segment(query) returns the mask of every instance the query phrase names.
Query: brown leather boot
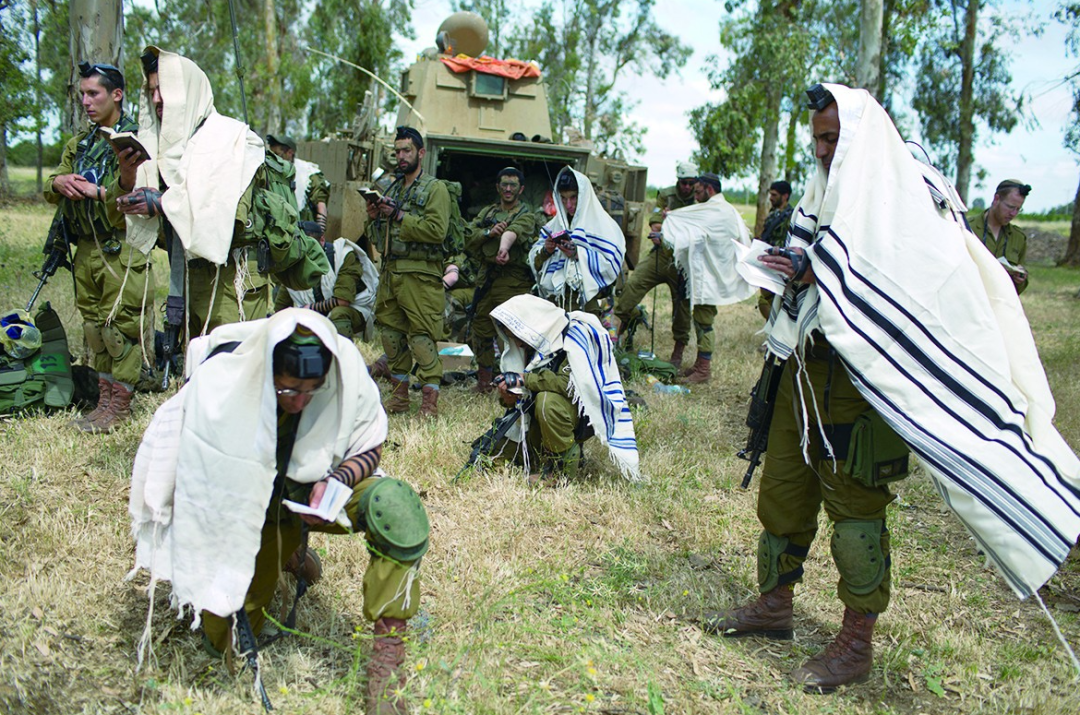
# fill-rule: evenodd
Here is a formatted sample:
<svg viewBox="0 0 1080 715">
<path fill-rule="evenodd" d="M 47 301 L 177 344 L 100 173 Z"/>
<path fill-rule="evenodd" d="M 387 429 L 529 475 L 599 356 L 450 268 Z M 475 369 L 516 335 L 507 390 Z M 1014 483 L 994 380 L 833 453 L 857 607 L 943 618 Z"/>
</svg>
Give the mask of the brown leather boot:
<svg viewBox="0 0 1080 715">
<path fill-rule="evenodd" d="M 367 700 L 366 715 L 407 715 L 407 706 L 402 692 L 406 683 L 406 673 L 402 667 L 405 657 L 405 648 L 403 639 L 406 629 L 406 621 L 402 619 L 383 617 L 374 623 L 374 639 L 372 655 L 367 668 Z"/>
<path fill-rule="evenodd" d="M 729 611 L 707 614 L 702 621 L 702 627 L 707 632 L 729 637 L 740 637 L 757 635 L 779 640 L 789 640 L 793 638 L 793 586 L 785 585 L 761 594 L 755 601 Z"/>
<path fill-rule="evenodd" d="M 108 411 L 109 404 L 111 400 L 112 391 L 111 382 L 99 376 L 98 379 L 99 397 L 97 405 L 91 412 L 87 414 L 72 420 L 69 424 L 73 427 L 85 432 L 93 432 L 91 424 L 101 419 L 102 415 Z"/>
<path fill-rule="evenodd" d="M 703 358 L 698 356 L 690 372 L 683 378 L 678 382 L 689 384 L 700 384 L 709 382 L 711 378 L 711 359 Z"/>
<path fill-rule="evenodd" d="M 391 380 L 391 373 L 388 364 L 387 354 L 383 354 L 374 362 L 369 365 L 368 370 L 373 379 L 378 379 Z"/>
<path fill-rule="evenodd" d="M 827 694 L 846 684 L 864 682 L 869 678 L 873 658 L 872 634 L 877 618 L 877 614 L 859 614 L 846 606 L 842 627 L 836 638 L 826 649 L 791 673 L 791 677 L 795 682 L 803 685 L 805 692 Z"/>
<path fill-rule="evenodd" d="M 292 554 L 283 567 L 284 572 L 291 574 L 298 579 L 302 577 L 308 585 L 313 585 L 319 581 L 322 573 L 321 560 L 313 549 L 300 547 Z"/>
<path fill-rule="evenodd" d="M 437 418 L 438 415 L 437 404 L 439 396 L 439 389 L 425 384 L 422 388 L 422 402 L 419 411 L 419 415 L 424 418 Z"/>
<path fill-rule="evenodd" d="M 686 343 L 680 341 L 676 341 L 669 361 L 676 369 L 681 368 L 683 359 L 683 355 L 686 345 Z"/>
<path fill-rule="evenodd" d="M 480 366 L 477 370 L 477 382 L 476 391 L 480 394 L 488 394 L 494 389 L 492 384 L 493 376 L 493 369 Z"/>
<path fill-rule="evenodd" d="M 107 410 L 95 421 L 88 422 L 90 429 L 85 431 L 97 433 L 110 433 L 118 426 L 130 419 L 131 412 L 130 407 L 133 391 L 125 387 L 119 382 L 112 382 L 111 387 L 111 396 Z"/>
<path fill-rule="evenodd" d="M 408 380 L 397 380 L 391 376 L 390 381 L 393 387 L 391 395 L 383 405 L 386 412 L 392 414 L 403 413 L 408 412 L 410 406 L 409 385 Z"/>
</svg>

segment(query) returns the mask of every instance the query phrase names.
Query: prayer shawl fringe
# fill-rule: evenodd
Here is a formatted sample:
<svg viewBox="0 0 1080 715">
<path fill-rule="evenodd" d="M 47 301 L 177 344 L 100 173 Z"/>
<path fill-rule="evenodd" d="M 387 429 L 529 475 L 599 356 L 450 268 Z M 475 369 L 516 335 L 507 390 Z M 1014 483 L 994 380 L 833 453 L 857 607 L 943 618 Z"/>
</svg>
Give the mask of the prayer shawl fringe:
<svg viewBox="0 0 1080 715">
<path fill-rule="evenodd" d="M 858 390 L 921 459 L 939 492 L 1020 598 L 1032 595 L 1056 572 L 1080 533 L 1080 461 L 1051 423 L 1056 408 L 1023 309 L 1005 270 L 969 231 L 959 213 L 964 208 L 950 186 L 911 156 L 883 109 L 864 91 L 829 84 L 840 110 L 841 135 L 829 174 L 820 166 L 794 216 L 789 244 L 808 248 L 817 285 L 788 287 L 767 327 L 769 350 L 783 358 L 803 349 L 810 331 L 818 326 L 838 353 Z"/>
<path fill-rule="evenodd" d="M 591 314 L 575 311 L 568 314 L 549 302 L 531 295 L 513 297 L 491 311 L 504 348 L 500 366 L 504 372 L 531 372 L 544 367 L 558 351 L 564 350 L 570 365 L 570 395 L 580 414 L 589 420 L 602 444 L 608 448 L 609 456 L 625 478 L 632 482 L 647 481 L 639 470 L 639 458 L 631 413 L 627 404 L 610 337 L 598 319 Z M 535 350 L 533 358 L 526 364 L 524 351 L 506 337 L 505 328 Z M 523 440 L 528 424 L 523 422 L 524 427 L 519 436 Z"/>
<path fill-rule="evenodd" d="M 737 256 L 733 242 L 747 246 L 750 242 L 749 231 L 737 210 L 728 203 L 722 194 L 717 193 L 707 201 L 671 211 L 664 220 L 663 229 L 665 241 L 673 246 L 676 265 L 688 281 L 691 308 L 700 305 L 719 306 L 740 302 L 756 293 L 753 287 L 740 277 L 735 268 Z"/>
</svg>

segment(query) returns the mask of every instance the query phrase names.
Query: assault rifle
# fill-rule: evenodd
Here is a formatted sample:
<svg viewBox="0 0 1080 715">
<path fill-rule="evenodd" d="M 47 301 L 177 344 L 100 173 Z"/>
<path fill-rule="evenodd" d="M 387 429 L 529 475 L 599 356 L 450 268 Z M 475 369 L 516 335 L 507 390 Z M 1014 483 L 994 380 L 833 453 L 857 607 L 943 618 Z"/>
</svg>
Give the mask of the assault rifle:
<svg viewBox="0 0 1080 715">
<path fill-rule="evenodd" d="M 462 468 L 451 480 L 451 484 L 455 484 L 458 480 L 484 456 L 491 456 L 503 441 L 511 428 L 518 420 L 522 413 L 531 409 L 534 398 L 530 395 L 522 400 L 517 404 L 508 408 L 503 416 L 494 421 L 491 427 L 471 444 L 472 450 L 466 463 Z"/>
<path fill-rule="evenodd" d="M 170 372 L 175 365 L 180 334 L 183 323 L 184 311 L 184 300 L 182 295 L 170 295 L 166 297 L 164 327 L 162 343 L 162 363 L 163 375 L 161 387 L 163 391 L 167 389 L 170 377 Z"/>
<path fill-rule="evenodd" d="M 746 424 L 750 429 L 745 447 L 737 453 L 737 456 L 750 462 L 740 486 L 743 490 L 749 487 L 755 470 L 761 461 L 761 455 L 766 452 L 768 444 L 768 436 L 774 409 L 776 396 L 783 371 L 783 363 L 771 355 L 766 359 L 760 376 L 752 391 Z"/>
<path fill-rule="evenodd" d="M 45 284 L 61 267 L 71 270 L 70 253 L 70 247 L 72 240 L 67 224 L 62 212 L 62 208 L 58 208 L 54 216 L 45 244 L 43 252 L 46 256 L 41 270 L 33 274 L 39 282 L 26 306 L 27 313 L 31 310 Z"/>
</svg>

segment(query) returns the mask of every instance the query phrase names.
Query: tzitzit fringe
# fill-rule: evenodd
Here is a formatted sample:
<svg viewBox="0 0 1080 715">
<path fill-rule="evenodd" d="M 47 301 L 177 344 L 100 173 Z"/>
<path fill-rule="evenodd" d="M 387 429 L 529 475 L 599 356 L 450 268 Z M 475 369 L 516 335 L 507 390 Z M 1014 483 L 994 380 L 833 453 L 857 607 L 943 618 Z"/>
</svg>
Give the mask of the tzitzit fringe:
<svg viewBox="0 0 1080 715">
<path fill-rule="evenodd" d="M 249 266 L 248 255 L 246 249 L 238 248 L 233 250 L 233 257 L 236 268 L 233 283 L 234 291 L 236 298 L 239 317 L 239 321 L 243 323 L 246 319 L 243 303 L 243 298 L 245 294 L 244 286 L 249 276 Z"/>
<path fill-rule="evenodd" d="M 215 269 L 215 274 L 209 304 L 207 310 L 207 314 L 200 333 L 200 337 L 206 335 L 208 326 L 212 315 L 220 278 L 221 266 L 216 264 Z"/>
<path fill-rule="evenodd" d="M 92 217 L 91 218 L 90 223 L 92 235 L 97 249 L 103 258 L 103 263 L 105 267 L 114 279 L 120 279 L 117 273 L 112 268 L 107 260 L 104 260 L 105 254 L 98 238 L 97 230 Z"/>
<path fill-rule="evenodd" d="M 125 268 L 124 274 L 117 296 L 107 317 L 104 323 L 106 326 L 110 324 L 115 317 L 121 302 L 131 269 L 130 260 Z M 144 291 L 144 300 L 145 298 L 145 289 Z"/>
<path fill-rule="evenodd" d="M 1064 647 L 1078 676 L 1080 676 L 1080 663 L 1074 651 L 1064 636 L 1058 624 L 1049 611 L 1046 605 L 1036 590 L 1035 590 L 1034 595 L 1040 606 L 1052 625 L 1056 635 Z"/>
<path fill-rule="evenodd" d="M 139 319 L 139 340 L 144 364 L 150 365 L 151 371 L 154 366 L 149 360 L 147 353 L 147 339 L 145 321 L 145 313 L 147 305 L 148 286 L 151 281 L 152 275 L 152 260 L 148 260 L 146 264 L 146 278 L 144 281 L 144 287 Z"/>
</svg>

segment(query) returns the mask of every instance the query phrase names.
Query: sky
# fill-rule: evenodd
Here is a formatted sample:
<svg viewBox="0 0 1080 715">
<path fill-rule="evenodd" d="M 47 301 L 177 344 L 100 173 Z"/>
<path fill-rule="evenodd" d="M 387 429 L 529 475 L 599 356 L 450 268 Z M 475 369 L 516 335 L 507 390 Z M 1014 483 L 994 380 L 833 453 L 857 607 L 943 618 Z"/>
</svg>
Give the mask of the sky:
<svg viewBox="0 0 1080 715">
<path fill-rule="evenodd" d="M 1031 24 L 1047 23 L 1041 37 L 1024 37 L 1011 48 L 1014 91 L 1022 91 L 1029 99 L 1029 118 L 1007 135 L 981 131 L 975 151 L 976 164 L 988 171 L 984 186 L 973 185 L 969 193 L 972 199 L 982 197 L 988 204 L 995 185 L 1004 178 L 1018 178 L 1034 186 L 1025 204 L 1025 210 L 1038 211 L 1070 202 L 1074 198 L 1080 176 L 1080 158 L 1065 149 L 1062 142 L 1072 103 L 1069 89 L 1060 81 L 1080 64 L 1080 58 L 1065 58 L 1065 28 L 1050 19 L 1058 3 L 1045 0 L 1002 0 L 1001 9 Z M 707 58 L 718 51 L 719 22 L 725 14 L 724 3 L 716 0 L 657 0 L 655 13 L 659 26 L 677 35 L 694 50 L 692 56 L 680 74 L 662 81 L 649 77 L 628 76 L 620 79 L 618 87 L 641 101 L 634 111 L 634 120 L 646 127 L 643 155 L 631 158 L 649 169 L 648 182 L 655 186 L 674 184 L 676 162 L 687 160 L 698 144 L 689 130 L 688 112 L 695 107 L 722 99 L 722 95 L 709 87 Z M 398 39 L 407 61 L 434 43 L 437 27 L 452 12 L 450 0 L 416 0 L 413 21 L 416 40 Z M 525 1 L 519 6 L 531 6 L 537 3 Z M 917 134 L 904 138 L 919 139 Z"/>
</svg>

